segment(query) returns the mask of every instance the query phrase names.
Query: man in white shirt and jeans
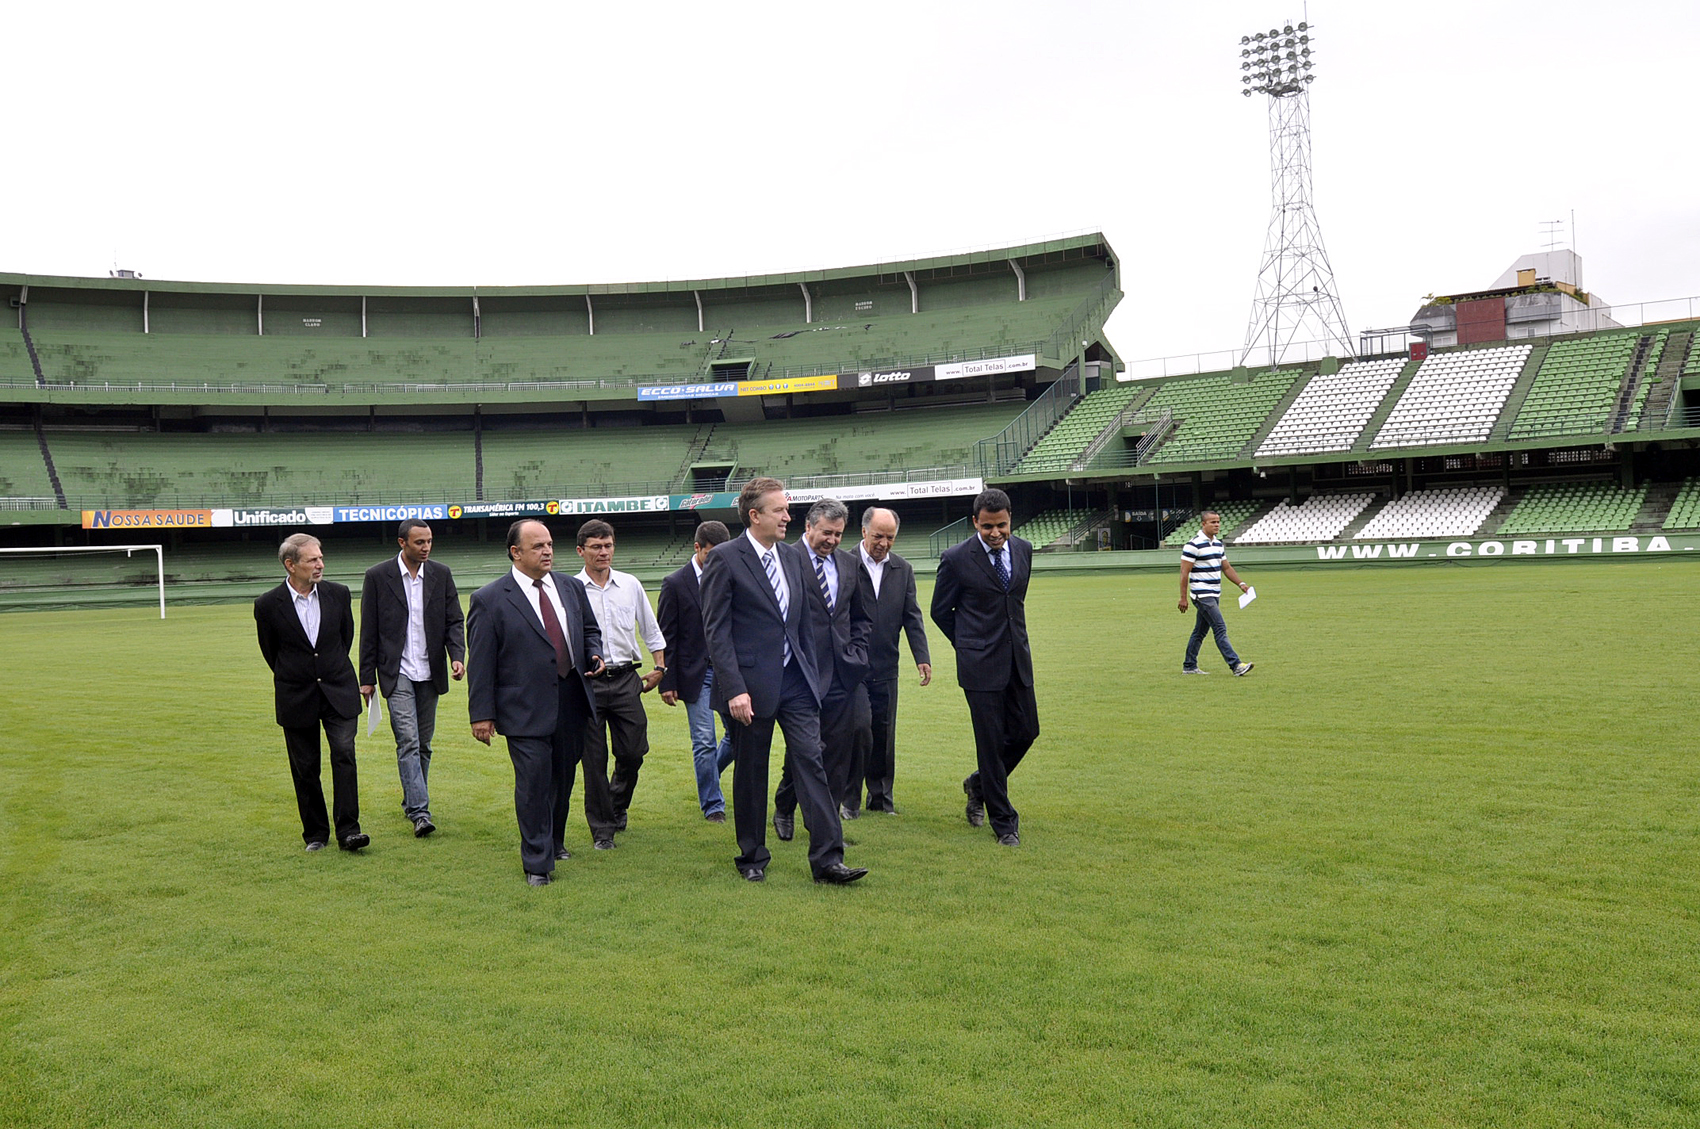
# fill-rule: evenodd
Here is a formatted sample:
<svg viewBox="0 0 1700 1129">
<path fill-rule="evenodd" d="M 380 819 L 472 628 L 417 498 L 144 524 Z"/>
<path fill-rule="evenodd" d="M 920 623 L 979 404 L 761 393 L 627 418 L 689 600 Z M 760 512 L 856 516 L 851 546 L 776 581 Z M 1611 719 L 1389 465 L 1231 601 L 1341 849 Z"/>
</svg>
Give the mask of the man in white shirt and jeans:
<svg viewBox="0 0 1700 1129">
<path fill-rule="evenodd" d="M 577 551 L 584 565 L 577 578 L 583 585 L 601 632 L 605 669 L 593 680 L 598 720 L 586 731 L 583 752 L 586 817 L 597 850 L 614 848 L 614 832 L 626 829 L 633 793 L 647 749 L 647 718 L 640 696 L 657 686 L 666 671 L 665 640 L 641 583 L 631 574 L 612 569 L 615 541 L 614 527 L 598 518 L 582 524 L 576 538 Z M 637 640 L 639 635 L 654 660 L 654 670 L 640 677 L 641 657 Z M 608 772 L 610 743 L 614 760 L 612 776 Z"/>
<path fill-rule="evenodd" d="M 1186 674 L 1207 674 L 1197 666 L 1198 653 L 1205 634 L 1211 632 L 1225 661 L 1236 676 L 1244 676 L 1252 671 L 1254 663 L 1242 662 L 1229 641 L 1225 621 L 1220 610 L 1221 579 L 1224 574 L 1244 592 L 1249 588 L 1226 560 L 1224 543 L 1218 538 L 1221 522 L 1220 514 L 1206 510 L 1202 516 L 1201 532 L 1183 547 L 1178 608 L 1183 613 L 1187 610 L 1189 595 L 1196 610 L 1195 624 L 1184 656 L 1182 672 Z"/>
</svg>

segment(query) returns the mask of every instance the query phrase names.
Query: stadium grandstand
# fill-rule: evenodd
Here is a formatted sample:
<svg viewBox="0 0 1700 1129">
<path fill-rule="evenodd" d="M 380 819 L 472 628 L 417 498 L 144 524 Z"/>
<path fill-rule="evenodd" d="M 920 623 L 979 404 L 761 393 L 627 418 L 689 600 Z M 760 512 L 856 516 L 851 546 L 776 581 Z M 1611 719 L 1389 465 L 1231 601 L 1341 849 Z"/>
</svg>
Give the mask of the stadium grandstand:
<svg viewBox="0 0 1700 1129">
<path fill-rule="evenodd" d="M 1020 531 L 1042 550 L 1046 567 L 1167 567 L 1205 508 L 1222 512 L 1224 536 L 1269 561 L 1374 559 L 1431 556 L 1593 553 L 1624 545 L 1700 548 L 1700 309 L 1635 325 L 1585 292 L 1521 268 L 1494 290 L 1429 303 L 1394 340 L 1366 337 L 1363 355 L 1133 379 L 1103 328 L 1121 298 L 1119 260 L 1100 234 L 972 253 L 807 273 L 694 281 L 524 288 L 323 288 L 0 275 L 12 316 L 0 334 L 0 548 L 47 548 L 143 539 L 166 543 L 169 579 L 211 596 L 277 572 L 269 554 L 278 528 L 322 527 L 333 576 L 356 576 L 407 506 L 434 521 L 439 555 L 477 569 L 513 516 L 538 514 L 568 533 L 589 513 L 616 520 L 622 566 L 652 575 L 682 562 L 700 516 L 731 517 L 734 491 L 754 475 L 781 476 L 801 501 L 824 495 L 894 507 L 905 521 L 901 551 L 924 562 L 967 531 L 967 498 L 987 483 L 1013 492 Z M 6 560 L 0 589 L 32 592 L 102 583 L 99 568 L 46 556 Z"/>
</svg>

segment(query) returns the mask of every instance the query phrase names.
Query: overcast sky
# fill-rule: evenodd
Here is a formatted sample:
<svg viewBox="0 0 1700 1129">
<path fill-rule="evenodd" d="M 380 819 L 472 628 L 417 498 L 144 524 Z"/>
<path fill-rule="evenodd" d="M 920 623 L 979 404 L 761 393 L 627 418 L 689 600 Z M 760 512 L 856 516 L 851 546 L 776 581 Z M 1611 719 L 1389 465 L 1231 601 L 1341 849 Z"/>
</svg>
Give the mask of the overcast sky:
<svg viewBox="0 0 1700 1129">
<path fill-rule="evenodd" d="M 1231 349 L 1242 341 L 1270 208 L 1265 100 L 1240 95 L 1238 37 L 1308 15 L 1302 3 L 933 2 L 646 4 L 188 4 L 38 4 L 8 12 L 5 226 L 0 271 L 103 276 L 115 263 L 150 278 L 311 284 L 500 285 L 702 278 L 864 264 L 1101 229 L 1121 256 L 1125 299 L 1108 336 L 1127 359 Z M 1424 295 L 1485 288 L 1518 256 L 1547 246 L 1542 221 L 1560 219 L 1586 262 L 1586 285 L 1614 304 L 1700 295 L 1700 159 L 1692 84 L 1700 38 L 1700 3 L 1447 2 L 1407 5 L 1312 2 L 1318 63 L 1311 95 L 1316 209 L 1351 329 L 1406 323 Z"/>
</svg>

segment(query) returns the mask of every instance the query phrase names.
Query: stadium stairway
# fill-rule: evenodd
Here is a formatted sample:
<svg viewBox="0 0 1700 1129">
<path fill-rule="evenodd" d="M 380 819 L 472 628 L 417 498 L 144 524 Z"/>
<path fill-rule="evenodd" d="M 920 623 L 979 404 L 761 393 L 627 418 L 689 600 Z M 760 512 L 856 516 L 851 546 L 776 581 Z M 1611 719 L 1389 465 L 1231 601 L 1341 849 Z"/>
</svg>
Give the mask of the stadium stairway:
<svg viewBox="0 0 1700 1129">
<path fill-rule="evenodd" d="M 1693 332 L 1684 330 L 1672 333 L 1656 368 L 1649 391 L 1634 425 L 1638 428 L 1651 420 L 1661 425 L 1677 392 L 1685 360 L 1694 338 Z"/>
<path fill-rule="evenodd" d="M 1370 416 L 1351 448 L 1351 453 L 1364 453 L 1369 451 L 1370 445 L 1410 384 L 1420 366 L 1420 361 L 1411 360 L 1407 362 L 1384 396 L 1381 402 Z"/>
<path fill-rule="evenodd" d="M 1351 541 L 1373 517 L 1390 503 L 1391 498 L 1377 494 L 1373 499 L 1335 538 L 1336 543 Z"/>
<path fill-rule="evenodd" d="M 67 498 L 57 471 L 40 417 L 41 412 L 37 411 L 33 424 L 36 438 L 45 466 L 48 479 L 60 509 L 68 508 Z"/>
<path fill-rule="evenodd" d="M 1510 488 L 1489 513 L 1477 531 L 1478 536 L 1488 536 L 1496 532 L 1521 502 L 1525 491 L 1518 488 Z"/>
<path fill-rule="evenodd" d="M 1308 373 L 1295 380 L 1286 393 L 1278 400 L 1264 420 L 1255 431 L 1240 454 L 1242 458 L 1250 459 L 1255 457 L 1258 450 L 1298 398 L 1318 374 Z"/>
<path fill-rule="evenodd" d="M 1682 486 L 1682 482 L 1649 482 L 1641 508 L 1629 526 L 1630 533 L 1654 533 L 1662 529 Z"/>
<path fill-rule="evenodd" d="M 1639 336 L 1622 378 L 1609 420 L 1608 431 L 1612 433 L 1621 432 L 1627 428 L 1632 419 L 1632 409 L 1637 406 L 1637 391 L 1645 395 L 1642 379 L 1654 348 L 1662 350 L 1667 333 L 1661 331 L 1656 338 L 1645 334 Z"/>
<path fill-rule="evenodd" d="M 1508 433 L 1528 397 L 1542 364 L 1550 349 L 1550 343 L 1540 343 L 1533 345 L 1522 369 L 1507 396 L 1494 425 L 1494 431 L 1500 434 Z"/>
</svg>

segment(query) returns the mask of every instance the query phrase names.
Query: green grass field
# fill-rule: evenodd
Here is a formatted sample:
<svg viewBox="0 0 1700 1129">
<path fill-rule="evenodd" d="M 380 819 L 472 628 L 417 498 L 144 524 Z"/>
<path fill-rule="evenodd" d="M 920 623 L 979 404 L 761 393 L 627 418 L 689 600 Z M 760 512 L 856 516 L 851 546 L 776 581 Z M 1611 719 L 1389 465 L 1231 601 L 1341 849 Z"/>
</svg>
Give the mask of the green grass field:
<svg viewBox="0 0 1700 1129">
<path fill-rule="evenodd" d="M 1700 1119 L 1700 780 L 1690 726 L 1700 595 L 1685 561 L 1261 572 L 1258 603 L 1228 620 L 1254 675 L 1232 679 L 1206 643 L 1207 679 L 1177 674 L 1186 631 L 1171 575 L 1043 577 L 1029 597 L 1043 735 L 1012 781 L 1025 843 L 1009 850 L 964 824 L 960 783 L 973 760 L 966 711 L 941 639 L 934 687 L 903 686 L 896 815 L 849 823 L 849 860 L 873 873 L 847 890 L 811 883 L 801 841 L 779 845 L 765 886 L 737 880 L 732 832 L 697 815 L 683 713 L 651 701 L 652 751 L 620 849 L 594 853 L 578 810 L 557 884 L 535 891 L 521 881 L 507 757 L 470 739 L 461 687 L 444 702 L 432 783 L 440 834 L 416 842 L 403 821 L 387 730 L 360 741 L 366 853 L 304 854 L 268 684 L 247 606 L 7 614 L 0 621 L 13 660 L 0 725 L 0 1125 L 11 1126 L 1408 1126 L 1694 1126 Z"/>
</svg>

